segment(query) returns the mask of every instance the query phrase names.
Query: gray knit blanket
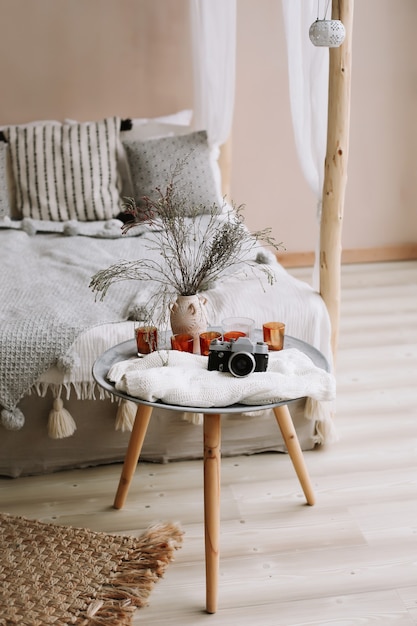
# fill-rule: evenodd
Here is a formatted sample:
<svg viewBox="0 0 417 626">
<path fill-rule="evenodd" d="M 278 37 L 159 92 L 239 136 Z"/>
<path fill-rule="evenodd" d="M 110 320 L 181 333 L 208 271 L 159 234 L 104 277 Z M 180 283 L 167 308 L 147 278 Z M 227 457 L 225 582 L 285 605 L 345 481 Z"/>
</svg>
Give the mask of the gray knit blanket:
<svg viewBox="0 0 417 626">
<path fill-rule="evenodd" d="M 53 366 L 60 365 L 72 343 L 85 330 L 99 324 L 126 320 L 129 306 L 140 287 L 136 281 L 127 281 L 116 285 L 111 289 L 103 302 L 97 301 L 89 286 L 92 275 L 99 270 L 107 267 L 119 259 L 133 259 L 139 257 L 138 250 L 142 245 L 142 236 L 129 237 L 121 236 L 121 222 L 98 226 L 94 229 L 70 236 L 60 233 L 38 233 L 35 228 L 0 228 L 0 403 L 3 407 L 2 424 L 10 428 L 20 428 L 23 423 L 23 416 L 16 418 L 15 407 L 43 373 Z"/>
<path fill-rule="evenodd" d="M 17 404 L 49 369 L 56 366 L 62 371 L 71 372 L 76 367 L 70 363 L 71 345 L 85 331 L 99 325 L 124 321 L 145 308 L 156 286 L 130 280 L 113 284 L 103 301 L 97 301 L 89 286 L 91 278 L 96 272 L 122 260 L 157 257 L 158 253 L 151 244 L 152 237 L 147 228 L 130 230 L 131 236 L 121 235 L 121 223 L 116 220 L 105 223 L 66 224 L 37 222 L 29 220 L 11 224 L 5 220 L 0 226 L 0 387 L 1 422 L 7 428 L 21 428 L 25 417 L 19 414 Z M 330 326 L 326 308 L 320 296 L 309 285 L 293 278 L 277 262 L 273 255 L 254 251 L 254 260 L 273 269 L 276 279 L 272 286 L 265 286 L 259 277 L 233 271 L 206 292 L 209 323 L 218 327 L 224 317 L 244 315 L 253 317 L 259 329 L 265 320 L 285 320 L 288 334 L 313 344 L 330 359 Z M 204 215 L 200 227 L 204 228 Z"/>
<path fill-rule="evenodd" d="M 120 260 L 157 259 L 163 262 L 151 233 L 157 226 L 140 226 L 122 235 L 122 223 L 118 220 L 103 222 L 53 222 L 28 219 L 13 222 L 7 218 L 0 221 L 0 386 L 1 423 L 7 428 L 16 429 L 23 427 L 24 417 L 16 405 L 46 371 L 55 365 L 64 372 L 71 369 L 67 353 L 77 337 L 87 329 L 111 322 L 118 323 L 132 317 L 135 311 L 146 308 L 150 296 L 158 287 L 136 281 L 124 281 L 113 285 L 103 301 L 97 300 L 89 286 L 92 276 L 98 271 L 106 268 Z M 202 215 L 197 225 L 204 231 L 209 216 Z"/>
</svg>

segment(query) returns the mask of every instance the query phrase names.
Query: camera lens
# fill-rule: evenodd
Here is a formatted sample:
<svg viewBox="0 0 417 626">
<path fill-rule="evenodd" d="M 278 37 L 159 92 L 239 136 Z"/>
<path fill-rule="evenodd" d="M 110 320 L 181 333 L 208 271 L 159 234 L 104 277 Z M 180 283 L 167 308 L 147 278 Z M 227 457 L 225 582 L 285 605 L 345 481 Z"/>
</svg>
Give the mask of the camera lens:
<svg viewBox="0 0 417 626">
<path fill-rule="evenodd" d="M 244 377 L 248 375 L 254 371 L 256 364 L 255 360 L 252 354 L 243 352 L 238 352 L 231 355 L 228 364 L 230 373 L 236 377 Z"/>
</svg>

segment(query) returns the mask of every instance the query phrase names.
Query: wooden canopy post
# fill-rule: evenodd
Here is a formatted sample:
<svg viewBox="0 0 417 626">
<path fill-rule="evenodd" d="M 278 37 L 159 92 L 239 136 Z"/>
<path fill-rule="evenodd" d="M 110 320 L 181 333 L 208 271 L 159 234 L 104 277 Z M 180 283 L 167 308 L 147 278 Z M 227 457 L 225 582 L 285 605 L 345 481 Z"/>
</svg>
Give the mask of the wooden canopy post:
<svg viewBox="0 0 417 626">
<path fill-rule="evenodd" d="M 231 202 L 231 177 L 232 155 L 232 139 L 231 133 L 225 143 L 220 146 L 220 152 L 218 161 L 221 174 L 222 188 L 222 192 L 223 196 L 227 196 L 228 201 Z"/>
<path fill-rule="evenodd" d="M 320 291 L 329 313 L 331 324 L 331 341 L 334 358 L 336 358 L 339 331 L 341 280 L 341 242 L 344 202 L 347 174 L 350 115 L 351 57 L 353 12 L 354 0 L 332 0 L 332 19 L 342 20 L 346 31 L 345 39 L 341 47 L 329 49 L 329 80 L 328 113 L 327 144 L 323 190 L 323 202 L 320 229 Z"/>
</svg>

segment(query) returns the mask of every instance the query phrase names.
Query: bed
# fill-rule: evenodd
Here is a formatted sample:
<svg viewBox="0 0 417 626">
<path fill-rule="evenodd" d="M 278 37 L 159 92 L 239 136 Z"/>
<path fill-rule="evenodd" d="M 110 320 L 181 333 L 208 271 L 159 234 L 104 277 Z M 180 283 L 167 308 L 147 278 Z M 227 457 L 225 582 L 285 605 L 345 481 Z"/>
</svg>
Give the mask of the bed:
<svg viewBox="0 0 417 626">
<path fill-rule="evenodd" d="M 189 182 L 202 181 L 202 192 L 222 206 L 223 192 L 230 198 L 231 142 L 235 83 L 236 1 L 177 0 L 168 3 L 142 2 L 110 3 L 65 1 L 59 12 L 52 12 L 50 0 L 39 0 L 32 12 L 7 3 L 8 28 L 4 35 L 4 76 L 18 89 L 6 91 L 0 139 L 0 284 L 0 475 L 12 477 L 120 461 L 124 458 L 132 421 L 132 405 L 116 403 L 94 384 L 91 372 L 95 359 L 110 346 L 133 337 L 134 320 L 149 304 L 149 286 L 130 281 L 113 286 L 103 301 L 97 301 L 88 285 L 94 273 L 121 259 L 136 258 L 142 254 L 152 233 L 144 227 L 122 237 L 124 198 L 139 195 L 160 181 L 160 171 L 198 138 L 197 171 L 188 173 Z M 323 189 L 316 190 L 322 205 L 318 284 L 315 289 L 291 276 L 277 261 L 270 249 L 262 250 L 261 259 L 276 279 L 271 287 L 261 286 L 258 277 L 232 273 L 206 292 L 209 325 L 219 325 L 224 317 L 244 314 L 254 318 L 259 328 L 264 320 L 284 320 L 287 334 L 309 342 L 323 353 L 331 365 L 336 352 L 340 301 L 341 232 L 348 146 L 351 39 L 353 3 L 348 0 L 332 1 L 332 18 L 342 20 L 347 31 L 344 45 L 330 50 L 327 148 Z M 201 457 L 202 439 L 201 418 L 154 410 L 142 455 L 143 460 L 160 462 Z M 229 455 L 285 450 L 273 417 L 268 412 L 224 417 L 222 454 Z M 306 450 L 333 440 L 332 405 L 300 401 L 290 407 L 302 448 Z M 301 18 L 299 3 L 282 0 L 292 16 L 287 25 L 287 44 L 301 44 L 301 38 L 290 35 L 306 28 L 315 17 L 315 2 Z M 19 56 L 7 54 L 16 36 L 23 42 Z M 114 111 L 130 116 L 144 114 L 149 117 L 121 120 Z M 140 174 L 143 161 L 152 164 L 145 179 Z M 172 115 L 150 118 L 149 112 L 159 113 L 174 110 Z M 299 78 L 305 64 L 296 62 L 295 72 Z M 51 24 L 54 31 L 55 48 L 50 37 Z M 250 115 L 244 122 L 257 125 Z"/>
<path fill-rule="evenodd" d="M 147 223 L 123 235 L 124 199 L 141 195 L 162 184 L 176 160 L 193 150 L 193 160 L 181 175 L 187 188 L 195 188 L 202 205 L 218 201 L 220 219 L 224 209 L 219 166 L 204 130 L 194 131 L 190 125 L 192 112 L 187 110 L 163 118 L 123 120 L 113 117 L 91 122 L 51 121 L 4 127 L 0 144 L 0 260 L 3 271 L 0 286 L 1 414 L 0 475 L 17 476 L 123 460 L 129 433 L 128 407 L 111 400 L 94 382 L 91 371 L 95 359 L 113 344 L 133 338 L 134 321 L 150 302 L 152 285 L 129 280 L 113 285 L 103 301 L 96 299 L 89 286 L 92 275 L 120 259 L 133 259 L 149 254 L 149 239 L 153 234 Z M 306 284 L 290 276 L 266 247 L 259 258 L 274 275 L 274 283 L 266 286 L 258 276 L 234 271 L 205 291 L 209 326 L 219 326 L 224 317 L 244 314 L 254 319 L 258 328 L 267 320 L 284 320 L 288 334 L 313 344 L 332 362 L 329 314 L 319 294 Z M 201 457 L 202 448 L 201 420 L 162 410 L 154 411 L 141 459 L 160 462 Z M 248 454 L 270 450 L 285 450 L 274 420 L 266 410 L 261 416 L 239 415 L 223 418 L 223 455 Z M 301 399 L 290 408 L 303 450 L 325 442 L 329 417 L 306 411 L 306 403 Z M 59 417 L 69 428 L 52 433 L 51 425 Z"/>
</svg>

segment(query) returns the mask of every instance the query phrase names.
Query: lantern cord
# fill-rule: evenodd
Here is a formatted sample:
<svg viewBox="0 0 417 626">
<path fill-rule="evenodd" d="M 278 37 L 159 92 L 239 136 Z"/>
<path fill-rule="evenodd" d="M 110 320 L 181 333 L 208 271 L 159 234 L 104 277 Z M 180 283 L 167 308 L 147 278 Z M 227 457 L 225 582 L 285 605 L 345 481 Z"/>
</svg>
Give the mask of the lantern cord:
<svg viewBox="0 0 417 626">
<path fill-rule="evenodd" d="M 323 17 L 324 21 L 325 20 L 327 15 L 330 3 L 330 0 L 327 0 L 327 2 Z M 320 18 L 319 16 L 320 12 L 320 0 L 318 0 L 317 9 L 317 20 L 321 19 Z"/>
</svg>

